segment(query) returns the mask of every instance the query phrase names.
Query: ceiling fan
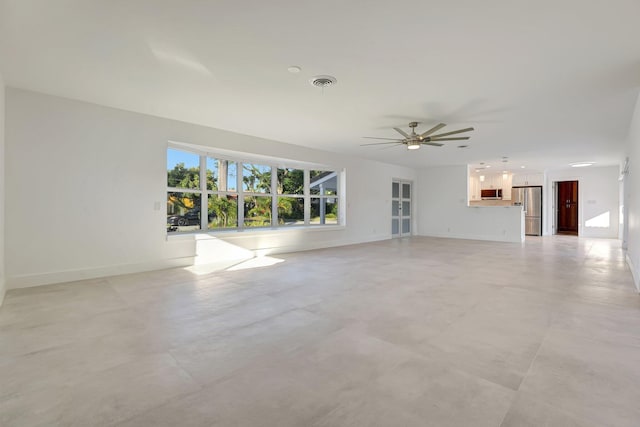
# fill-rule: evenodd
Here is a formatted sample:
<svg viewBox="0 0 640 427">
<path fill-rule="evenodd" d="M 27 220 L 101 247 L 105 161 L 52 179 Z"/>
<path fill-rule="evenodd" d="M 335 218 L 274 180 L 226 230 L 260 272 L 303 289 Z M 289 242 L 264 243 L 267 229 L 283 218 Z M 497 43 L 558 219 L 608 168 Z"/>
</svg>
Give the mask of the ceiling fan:
<svg viewBox="0 0 640 427">
<path fill-rule="evenodd" d="M 399 128 L 392 128 L 396 131 L 401 134 L 404 138 L 389 138 L 363 137 L 369 139 L 389 140 L 393 142 L 386 142 L 363 144 L 360 146 L 380 145 L 393 144 L 406 145 L 409 150 L 419 149 L 421 145 L 442 146 L 441 141 L 467 140 L 471 137 L 466 136 L 462 137 L 449 137 L 452 135 L 473 131 L 473 127 L 433 135 L 447 124 L 441 123 L 420 134 L 416 133 L 415 130 L 419 123 L 417 122 L 410 122 L 411 133 L 408 133 Z"/>
</svg>

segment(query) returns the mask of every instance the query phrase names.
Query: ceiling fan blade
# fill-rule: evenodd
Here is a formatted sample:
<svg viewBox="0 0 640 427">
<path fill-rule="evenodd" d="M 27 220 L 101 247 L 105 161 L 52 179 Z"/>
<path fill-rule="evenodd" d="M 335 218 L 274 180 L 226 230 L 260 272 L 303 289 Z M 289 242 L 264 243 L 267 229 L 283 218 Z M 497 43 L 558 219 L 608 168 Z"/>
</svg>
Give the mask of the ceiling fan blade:
<svg viewBox="0 0 640 427">
<path fill-rule="evenodd" d="M 394 144 L 402 144 L 402 142 L 379 142 L 381 143 L 376 143 L 360 144 L 360 146 L 368 146 L 377 145 Z"/>
<path fill-rule="evenodd" d="M 442 123 L 441 123 L 421 134 L 420 135 L 421 138 L 424 138 L 436 132 L 442 128 L 446 126 L 446 124 Z"/>
<path fill-rule="evenodd" d="M 403 146 L 403 144 L 399 144 L 395 145 L 391 145 L 379 148 L 378 151 L 387 150 L 393 148 L 400 147 L 398 146 Z"/>
<path fill-rule="evenodd" d="M 439 147 L 444 145 L 445 144 L 441 144 L 433 142 L 423 142 L 420 144 L 426 145 L 437 146 Z"/>
<path fill-rule="evenodd" d="M 395 130 L 406 138 L 410 138 L 410 135 L 406 133 L 406 132 L 401 129 L 397 128 L 394 127 L 393 129 Z"/>
<path fill-rule="evenodd" d="M 467 132 L 472 131 L 475 129 L 472 127 L 468 128 L 449 132 L 431 136 L 432 139 L 450 135 Z"/>
<path fill-rule="evenodd" d="M 387 140 L 400 142 L 404 140 L 401 139 L 393 138 L 388 138 L 370 137 L 364 137 L 362 138 L 370 139 Z"/>
<path fill-rule="evenodd" d="M 461 137 L 443 138 L 434 138 L 432 137 L 428 139 L 433 142 L 442 141 L 446 141 L 463 140 L 467 140 L 471 138 L 469 137 Z"/>
</svg>

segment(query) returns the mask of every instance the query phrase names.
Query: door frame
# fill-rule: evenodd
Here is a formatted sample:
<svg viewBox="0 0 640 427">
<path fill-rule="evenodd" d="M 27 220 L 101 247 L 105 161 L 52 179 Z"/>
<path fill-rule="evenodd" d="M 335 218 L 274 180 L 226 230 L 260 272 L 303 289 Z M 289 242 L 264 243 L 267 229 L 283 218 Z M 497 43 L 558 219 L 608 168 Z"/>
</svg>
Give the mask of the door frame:
<svg viewBox="0 0 640 427">
<path fill-rule="evenodd" d="M 404 179 L 392 178 L 391 210 L 391 234 L 392 238 L 399 238 L 411 236 L 413 235 L 413 221 L 414 201 L 414 186 L 413 181 Z M 407 199 L 402 196 L 402 190 L 403 184 L 408 184 L 410 187 L 410 197 Z M 402 201 L 409 201 L 410 205 L 410 210 L 407 216 L 402 210 Z M 393 216 L 393 202 L 396 201 L 399 203 L 400 216 Z M 399 188 L 399 198 L 393 198 L 393 184 L 398 182 Z M 403 233 L 403 220 L 409 219 L 409 233 Z M 393 221 L 398 219 L 398 233 L 393 235 Z"/>
<path fill-rule="evenodd" d="M 553 216 L 554 219 L 553 234 L 559 234 L 558 231 L 559 215 L 560 211 L 558 201 L 559 192 L 558 191 L 558 184 L 564 182 L 576 182 L 578 189 L 578 196 L 576 213 L 577 217 L 577 237 L 583 235 L 583 228 L 582 224 L 580 220 L 582 217 L 582 186 L 579 178 L 566 178 L 554 180 L 553 184 L 554 188 L 554 198 L 555 210 Z M 570 234 L 564 234 L 564 233 L 560 235 L 572 235 Z"/>
<path fill-rule="evenodd" d="M 552 192 L 553 194 L 551 203 L 552 209 L 552 213 L 551 218 L 552 216 L 551 226 L 552 224 L 551 234 L 553 235 L 557 234 L 557 227 L 559 211 L 558 202 L 557 204 L 558 198 L 558 181 L 554 181 L 552 184 Z"/>
</svg>

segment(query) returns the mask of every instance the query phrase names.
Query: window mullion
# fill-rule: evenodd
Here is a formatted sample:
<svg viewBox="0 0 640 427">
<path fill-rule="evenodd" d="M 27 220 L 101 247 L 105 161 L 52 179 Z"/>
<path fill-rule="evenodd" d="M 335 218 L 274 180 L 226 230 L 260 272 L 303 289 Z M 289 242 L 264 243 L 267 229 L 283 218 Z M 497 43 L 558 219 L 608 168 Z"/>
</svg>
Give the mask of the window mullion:
<svg viewBox="0 0 640 427">
<path fill-rule="evenodd" d="M 271 166 L 271 195 L 272 201 L 271 227 L 278 227 L 278 202 L 277 187 L 278 183 L 277 178 L 277 167 Z"/>
<path fill-rule="evenodd" d="M 208 230 L 208 202 L 207 185 L 206 178 L 207 180 L 206 161 L 206 156 L 200 156 L 199 160 L 200 162 L 200 187 L 201 195 L 200 218 L 200 226 L 201 230 Z"/>
<path fill-rule="evenodd" d="M 242 179 L 243 173 L 243 162 L 237 162 L 236 185 L 238 197 L 237 211 L 238 225 L 238 229 L 240 230 L 244 229 L 244 192 Z"/>
<path fill-rule="evenodd" d="M 310 222 L 310 213 L 311 209 L 310 194 L 310 173 L 309 169 L 304 169 L 303 177 L 304 183 L 303 195 L 304 199 L 304 224 L 309 226 Z"/>
<path fill-rule="evenodd" d="M 346 193 L 345 188 L 342 187 L 343 183 L 342 181 L 343 173 L 336 171 L 338 172 L 336 177 L 337 187 L 336 203 L 338 203 L 338 214 L 337 219 L 338 217 L 337 225 L 344 225 L 346 221 L 345 222 L 346 214 L 346 204 L 345 206 L 346 199 L 345 195 Z"/>
<path fill-rule="evenodd" d="M 167 191 L 168 192 L 191 193 L 198 194 L 201 192 L 200 188 L 185 188 L 173 187 L 169 187 L 168 186 Z"/>
</svg>

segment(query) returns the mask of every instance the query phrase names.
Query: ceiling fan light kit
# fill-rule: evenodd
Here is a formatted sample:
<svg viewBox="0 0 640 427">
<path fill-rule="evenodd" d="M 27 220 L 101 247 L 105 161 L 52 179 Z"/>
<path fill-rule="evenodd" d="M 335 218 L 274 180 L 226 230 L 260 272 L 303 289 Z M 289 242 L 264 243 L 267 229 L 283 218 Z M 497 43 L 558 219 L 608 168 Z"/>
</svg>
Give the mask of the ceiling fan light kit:
<svg viewBox="0 0 640 427">
<path fill-rule="evenodd" d="M 439 142 L 444 141 L 453 141 L 468 140 L 469 136 L 457 137 L 452 137 L 452 135 L 473 131 L 473 127 L 438 134 L 434 134 L 447 125 L 443 123 L 439 123 L 428 130 L 420 134 L 416 133 L 415 129 L 419 123 L 410 121 L 409 126 L 412 132 L 408 133 L 399 128 L 392 128 L 402 136 L 402 138 L 391 138 L 363 137 L 369 139 L 387 140 L 391 142 L 386 142 L 362 144 L 362 146 L 395 144 L 400 145 L 405 145 L 409 151 L 418 149 L 423 145 L 427 145 L 440 147 L 444 145 Z"/>
</svg>

